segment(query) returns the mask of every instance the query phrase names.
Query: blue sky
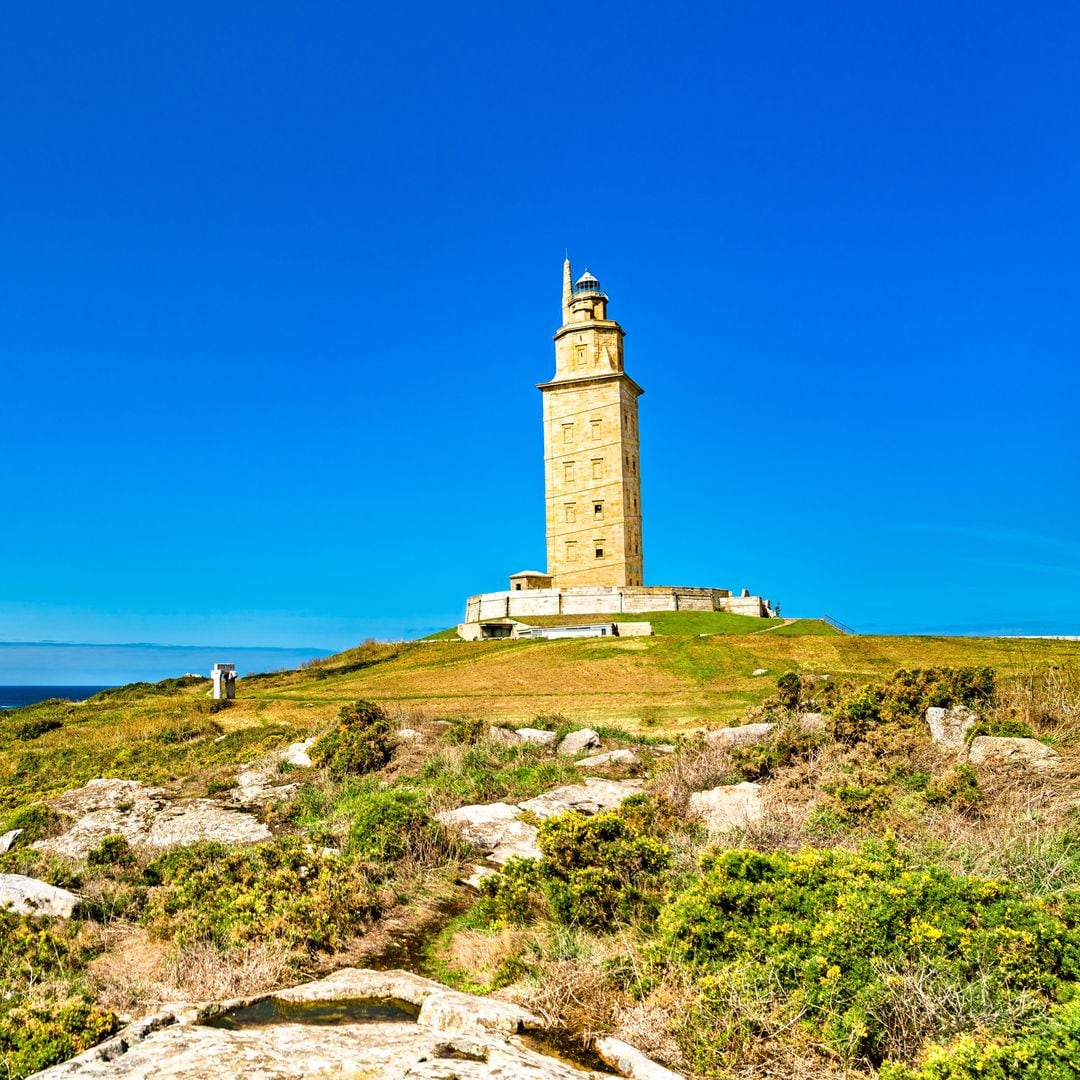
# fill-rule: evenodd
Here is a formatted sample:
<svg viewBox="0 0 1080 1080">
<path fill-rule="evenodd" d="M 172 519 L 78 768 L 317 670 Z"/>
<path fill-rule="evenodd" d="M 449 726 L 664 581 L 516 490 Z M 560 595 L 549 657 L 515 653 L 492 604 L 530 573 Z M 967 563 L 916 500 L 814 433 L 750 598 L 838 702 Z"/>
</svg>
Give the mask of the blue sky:
<svg viewBox="0 0 1080 1080">
<path fill-rule="evenodd" d="M 1080 510 L 1076 424 L 1080 315 L 1079 7 L 1057 3 L 422 5 L 195 3 L 19 5 L 5 10 L 0 38 L 0 345 L 5 522 L 0 534 L 0 639 L 341 648 L 367 636 L 411 636 L 460 620 L 466 594 L 503 587 L 508 572 L 545 563 L 539 382 L 551 376 L 563 251 L 598 275 L 625 330 L 627 370 L 640 384 L 646 582 L 746 587 L 780 601 L 786 614 L 829 614 L 863 630 L 1080 632 Z"/>
</svg>

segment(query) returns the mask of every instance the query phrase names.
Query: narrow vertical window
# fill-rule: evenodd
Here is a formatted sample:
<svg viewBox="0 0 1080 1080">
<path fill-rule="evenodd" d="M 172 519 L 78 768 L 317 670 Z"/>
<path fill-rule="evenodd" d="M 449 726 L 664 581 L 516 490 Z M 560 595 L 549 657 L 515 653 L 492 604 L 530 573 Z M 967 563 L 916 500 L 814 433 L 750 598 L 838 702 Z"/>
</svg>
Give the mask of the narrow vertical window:
<svg viewBox="0 0 1080 1080">
<path fill-rule="evenodd" d="M 575 480 L 574 466 L 574 462 L 570 461 L 571 462 L 564 462 L 564 481 L 571 482 Z"/>
<path fill-rule="evenodd" d="M 597 419 L 593 419 L 590 423 L 590 433 L 592 441 L 599 441 L 601 434 L 601 420 Z"/>
<path fill-rule="evenodd" d="M 571 444 L 573 440 L 573 423 L 566 423 L 562 425 L 563 440 L 564 444 Z"/>
<path fill-rule="evenodd" d="M 592 479 L 602 479 L 603 475 L 603 459 L 593 459 L 591 463 L 592 465 Z"/>
<path fill-rule="evenodd" d="M 565 522 L 572 523 L 576 521 L 576 509 L 574 503 L 565 504 Z"/>
</svg>

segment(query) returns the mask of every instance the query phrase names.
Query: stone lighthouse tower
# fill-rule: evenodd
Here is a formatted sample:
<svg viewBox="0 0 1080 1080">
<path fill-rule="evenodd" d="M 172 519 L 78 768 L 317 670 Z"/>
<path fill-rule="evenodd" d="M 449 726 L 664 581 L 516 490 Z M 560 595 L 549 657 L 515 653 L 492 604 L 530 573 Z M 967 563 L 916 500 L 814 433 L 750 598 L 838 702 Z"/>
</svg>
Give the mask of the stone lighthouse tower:
<svg viewBox="0 0 1080 1080">
<path fill-rule="evenodd" d="M 644 391 L 623 371 L 623 329 L 607 316 L 608 297 L 588 269 L 573 283 L 569 258 L 563 268 L 562 325 L 555 334 L 556 370 L 552 380 L 538 385 L 543 395 L 548 573 L 555 588 L 593 585 L 640 586 L 643 580 L 637 399 Z"/>
</svg>

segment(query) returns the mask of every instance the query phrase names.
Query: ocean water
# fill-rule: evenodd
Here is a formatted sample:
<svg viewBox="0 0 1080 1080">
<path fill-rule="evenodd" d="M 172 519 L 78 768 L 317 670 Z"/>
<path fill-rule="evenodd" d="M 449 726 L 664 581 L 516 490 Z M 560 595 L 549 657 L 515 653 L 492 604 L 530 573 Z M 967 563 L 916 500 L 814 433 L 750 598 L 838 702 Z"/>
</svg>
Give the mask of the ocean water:
<svg viewBox="0 0 1080 1080">
<path fill-rule="evenodd" d="M 92 686 L 54 685 L 0 685 L 0 710 L 7 710 L 21 707 L 52 698 L 59 698 L 72 701 L 81 701 L 108 687 L 97 685 Z"/>
</svg>

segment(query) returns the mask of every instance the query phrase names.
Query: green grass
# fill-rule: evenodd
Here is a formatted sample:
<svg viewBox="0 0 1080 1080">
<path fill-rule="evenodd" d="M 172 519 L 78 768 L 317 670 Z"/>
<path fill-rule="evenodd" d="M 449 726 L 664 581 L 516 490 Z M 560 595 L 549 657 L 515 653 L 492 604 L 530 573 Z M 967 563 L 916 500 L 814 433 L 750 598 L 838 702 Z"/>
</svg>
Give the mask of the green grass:
<svg viewBox="0 0 1080 1080">
<path fill-rule="evenodd" d="M 839 636 L 840 632 L 821 620 L 807 619 L 801 619 L 789 624 L 782 624 L 768 630 L 767 632 L 786 637 L 811 636 Z"/>
</svg>

